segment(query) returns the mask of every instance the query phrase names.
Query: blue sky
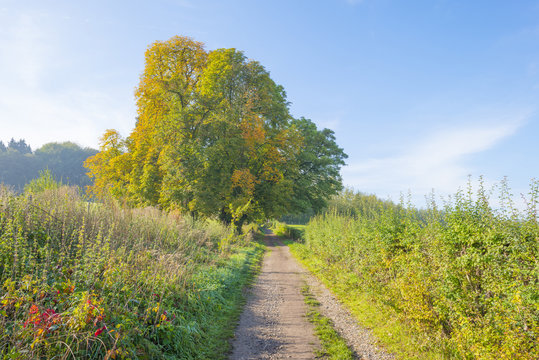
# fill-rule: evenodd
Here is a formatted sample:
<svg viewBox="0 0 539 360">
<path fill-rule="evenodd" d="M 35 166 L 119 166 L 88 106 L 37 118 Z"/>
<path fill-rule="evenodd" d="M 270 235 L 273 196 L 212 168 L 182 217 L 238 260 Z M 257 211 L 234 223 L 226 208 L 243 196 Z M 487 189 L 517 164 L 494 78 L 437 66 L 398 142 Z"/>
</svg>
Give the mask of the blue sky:
<svg viewBox="0 0 539 360">
<path fill-rule="evenodd" d="M 348 164 L 343 170 L 344 184 L 358 190 L 397 200 L 401 192 L 411 191 L 417 204 L 422 205 L 423 195 L 434 189 L 440 195 L 453 193 L 466 183 L 467 176 L 484 175 L 488 184 L 508 176 L 515 194 L 526 191 L 530 179 L 539 177 L 539 1 L 439 1 L 339 0 L 329 1 L 271 0 L 218 1 L 170 0 L 138 1 L 38 1 L 0 0 L 0 140 L 24 138 L 35 148 L 47 142 L 72 140 L 84 146 L 97 147 L 98 137 L 108 128 L 115 128 L 127 136 L 134 125 L 135 111 L 133 92 L 144 64 L 144 50 L 155 40 L 165 40 L 175 35 L 187 35 L 206 44 L 207 49 L 234 47 L 244 51 L 248 58 L 260 61 L 271 73 L 273 79 L 287 90 L 293 116 L 310 118 L 320 126 L 334 129 L 339 143 L 349 155 Z"/>
</svg>

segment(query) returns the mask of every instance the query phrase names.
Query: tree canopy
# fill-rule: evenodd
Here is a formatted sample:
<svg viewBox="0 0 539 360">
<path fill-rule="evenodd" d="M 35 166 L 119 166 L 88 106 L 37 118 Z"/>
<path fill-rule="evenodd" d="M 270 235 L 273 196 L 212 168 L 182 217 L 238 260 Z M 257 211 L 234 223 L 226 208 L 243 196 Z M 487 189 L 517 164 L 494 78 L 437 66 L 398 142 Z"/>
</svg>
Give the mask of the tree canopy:
<svg viewBox="0 0 539 360">
<path fill-rule="evenodd" d="M 90 190 L 97 196 L 114 196 L 123 199 L 133 206 L 157 205 L 169 209 L 177 209 L 204 216 L 219 216 L 224 222 L 234 222 L 238 227 L 246 220 L 263 219 L 310 208 L 317 209 L 324 205 L 325 199 L 342 188 L 339 170 L 346 157 L 342 149 L 337 146 L 333 132 L 327 129 L 319 131 L 309 119 L 292 119 L 284 88 L 275 83 L 261 64 L 246 58 L 243 52 L 233 49 L 205 50 L 203 44 L 186 37 L 175 36 L 167 41 L 158 41 L 150 45 L 146 52 L 146 64 L 135 93 L 138 115 L 135 128 L 128 138 L 124 139 L 114 130 L 108 130 L 101 139 L 100 152 L 86 162 L 90 176 L 96 180 Z"/>
<path fill-rule="evenodd" d="M 71 142 L 57 143 L 48 143 L 39 148 L 34 153 L 24 139 L 17 141 L 11 139 L 6 147 L 0 140 L 0 183 L 12 186 L 16 191 L 21 191 L 29 181 L 38 177 L 40 172 L 46 169 L 50 170 L 50 174 L 57 181 L 61 181 L 67 184 L 84 187 L 90 185 L 90 180 L 83 165 L 84 161 L 89 157 L 95 155 L 97 151 L 90 148 L 83 148 Z"/>
</svg>

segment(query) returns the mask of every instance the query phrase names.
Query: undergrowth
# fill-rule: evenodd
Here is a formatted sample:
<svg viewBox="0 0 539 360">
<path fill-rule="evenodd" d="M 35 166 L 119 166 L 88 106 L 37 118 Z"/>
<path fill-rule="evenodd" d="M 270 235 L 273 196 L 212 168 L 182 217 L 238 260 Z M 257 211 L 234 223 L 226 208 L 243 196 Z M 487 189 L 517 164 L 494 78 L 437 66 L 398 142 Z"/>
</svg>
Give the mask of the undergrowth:
<svg viewBox="0 0 539 360">
<path fill-rule="evenodd" d="M 364 325 L 372 328 L 374 333 L 389 350 L 402 358 L 431 359 L 539 359 L 539 227 L 537 219 L 538 181 L 532 183 L 525 210 L 516 209 L 505 180 L 499 185 L 500 193 L 497 207 L 491 207 L 490 195 L 480 182 L 478 192 L 473 192 L 470 184 L 468 191 L 458 193 L 440 209 L 433 200 L 425 212 L 403 204 L 392 206 L 382 202 L 377 210 L 371 207 L 367 214 L 357 211 L 353 216 L 331 211 L 312 219 L 305 229 L 304 243 L 292 244 L 292 251 L 339 296 Z"/>
<path fill-rule="evenodd" d="M 114 203 L 92 203 L 84 201 L 75 188 L 50 186 L 35 183 L 23 195 L 16 195 L 0 187 L 0 359 L 220 359 L 225 357 L 242 302 L 242 289 L 250 280 L 263 251 L 262 246 L 250 241 L 250 234 L 238 238 L 232 230 L 215 221 L 199 221 L 173 214 L 165 214 L 154 208 L 126 209 Z"/>
</svg>

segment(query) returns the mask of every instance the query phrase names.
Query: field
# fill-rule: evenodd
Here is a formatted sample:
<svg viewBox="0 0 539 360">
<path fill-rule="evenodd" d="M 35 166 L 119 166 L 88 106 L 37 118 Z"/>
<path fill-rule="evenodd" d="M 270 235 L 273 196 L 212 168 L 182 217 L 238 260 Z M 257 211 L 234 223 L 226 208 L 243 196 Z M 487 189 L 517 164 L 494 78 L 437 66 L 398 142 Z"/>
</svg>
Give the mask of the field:
<svg viewBox="0 0 539 360">
<path fill-rule="evenodd" d="M 341 298 L 364 325 L 370 328 L 386 347 L 401 358 L 431 359 L 539 359 L 539 226 L 537 220 L 538 183 L 534 181 L 531 186 L 526 209 L 522 211 L 513 207 L 507 186 L 502 182 L 497 208 L 490 207 L 490 198 L 482 187 L 475 194 L 470 190 L 456 194 L 453 201 L 440 208 L 433 202 L 428 210 L 419 211 L 410 206 L 389 204 L 381 201 L 376 205 L 371 198 L 358 194 L 335 200 L 333 210 L 312 219 L 305 229 L 303 240 L 291 245 L 296 256 Z"/>
<path fill-rule="evenodd" d="M 86 203 L 76 188 L 52 186 L 42 181 L 27 188 L 27 193 L 16 195 L 0 187 L 0 358 L 8 359 L 46 358 L 51 359 L 156 359 L 225 358 L 234 326 L 243 300 L 242 289 L 251 279 L 262 253 L 262 247 L 251 240 L 252 234 L 237 236 L 231 229 L 212 220 L 200 220 L 163 213 L 154 208 L 126 209 L 114 203 Z"/>
</svg>

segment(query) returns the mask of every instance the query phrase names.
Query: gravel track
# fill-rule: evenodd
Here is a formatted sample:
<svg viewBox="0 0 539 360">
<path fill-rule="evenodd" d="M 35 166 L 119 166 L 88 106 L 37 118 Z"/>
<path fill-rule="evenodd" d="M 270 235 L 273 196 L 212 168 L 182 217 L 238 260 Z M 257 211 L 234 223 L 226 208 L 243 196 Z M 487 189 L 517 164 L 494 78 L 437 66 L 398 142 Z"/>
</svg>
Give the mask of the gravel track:
<svg viewBox="0 0 539 360">
<path fill-rule="evenodd" d="M 261 271 L 256 282 L 252 287 L 238 325 L 233 343 L 232 360 L 259 359 L 315 359 L 314 352 L 319 346 L 318 340 L 314 334 L 314 327 L 305 317 L 307 309 L 301 292 L 301 288 L 304 282 L 300 274 L 306 272 L 290 254 L 288 247 L 283 245 L 275 235 L 267 235 L 266 240 L 268 252 L 263 261 Z"/>
<path fill-rule="evenodd" d="M 391 360 L 395 357 L 388 353 L 383 349 L 376 345 L 376 341 L 369 330 L 359 325 L 350 313 L 332 293 L 315 277 L 311 274 L 305 274 L 304 278 L 316 300 L 320 303 L 319 312 L 333 322 L 333 327 L 346 342 L 348 346 L 353 352 L 356 359 L 371 360 Z"/>
<path fill-rule="evenodd" d="M 320 303 L 319 312 L 331 319 L 337 332 L 343 337 L 358 359 L 373 360 L 391 360 L 392 356 L 376 346 L 370 331 L 359 326 L 350 314 L 322 283 L 302 267 L 291 255 L 289 249 L 274 235 L 268 234 L 265 239 L 268 251 L 263 261 L 261 271 L 255 283 L 251 289 L 233 341 L 233 352 L 229 359 L 234 360 L 261 359 L 316 359 L 315 353 L 320 347 L 319 339 L 314 335 L 314 327 L 306 318 L 307 307 L 300 289 L 305 283 L 309 285 L 311 292 Z"/>
</svg>

